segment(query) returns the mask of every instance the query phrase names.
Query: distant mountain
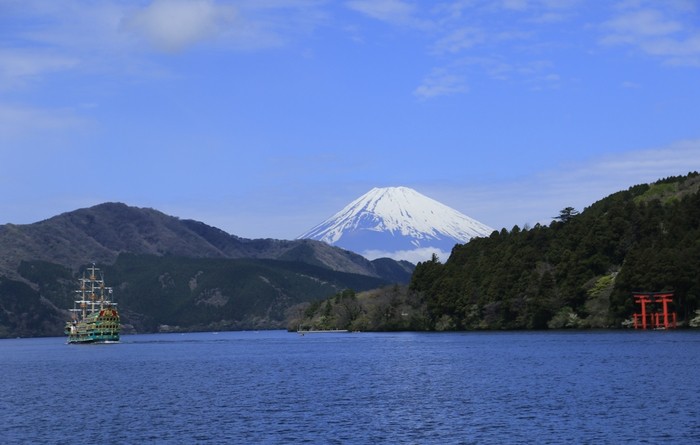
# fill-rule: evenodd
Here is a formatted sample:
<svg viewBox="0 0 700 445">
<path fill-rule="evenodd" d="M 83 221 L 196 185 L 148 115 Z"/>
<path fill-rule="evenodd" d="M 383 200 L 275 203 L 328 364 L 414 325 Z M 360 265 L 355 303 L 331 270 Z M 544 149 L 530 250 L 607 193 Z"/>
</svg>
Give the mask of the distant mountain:
<svg viewBox="0 0 700 445">
<path fill-rule="evenodd" d="M 406 187 L 389 187 L 387 188 L 374 188 L 348 205 L 330 218 L 298 237 L 298 239 L 311 239 L 318 240 L 359 253 L 370 259 L 384 257 L 415 262 L 427 260 L 435 253 L 446 258 L 455 244 L 464 243 L 475 237 L 483 237 L 491 234 L 493 229 L 449 207 Z"/>
<path fill-rule="evenodd" d="M 168 255 L 196 258 L 248 258 L 298 261 L 339 271 L 382 278 L 373 263 L 362 256 L 312 240 L 243 239 L 197 221 L 180 219 L 149 208 L 132 207 L 121 203 L 106 203 L 65 213 L 40 222 L 24 225 L 5 224 L 0 226 L 0 275 L 14 277 L 22 260 L 39 260 L 62 265 L 75 269 L 82 265 L 93 262 L 112 264 L 120 253 L 144 254 L 161 256 Z M 411 275 L 409 270 L 401 281 L 407 282 Z"/>
<path fill-rule="evenodd" d="M 132 207 L 119 203 L 107 203 L 66 213 L 36 223 L 23 225 L 0 225 L 0 307 L 0 337 L 60 335 L 73 299 L 76 275 L 84 266 L 93 262 L 106 271 L 109 285 L 114 287 L 125 324 L 141 332 L 157 331 L 168 325 L 171 330 L 266 328 L 282 327 L 286 309 L 291 305 L 320 299 L 345 289 L 366 290 L 393 283 L 408 283 L 414 266 L 410 263 L 385 260 L 371 261 L 355 253 L 314 240 L 243 239 L 197 221 L 180 219 L 152 209 Z"/>
</svg>

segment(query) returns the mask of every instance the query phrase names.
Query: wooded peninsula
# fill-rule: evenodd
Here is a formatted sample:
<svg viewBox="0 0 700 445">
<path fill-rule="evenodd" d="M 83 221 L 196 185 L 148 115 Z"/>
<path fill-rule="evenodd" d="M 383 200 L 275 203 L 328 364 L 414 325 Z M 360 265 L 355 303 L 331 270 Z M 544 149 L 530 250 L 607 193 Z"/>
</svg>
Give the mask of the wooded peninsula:
<svg viewBox="0 0 700 445">
<path fill-rule="evenodd" d="M 632 327 L 632 316 L 636 309 L 633 294 L 640 292 L 673 292 L 673 309 L 677 314 L 680 326 L 700 327 L 700 192 L 700 177 L 696 171 L 684 176 L 665 178 L 654 183 L 638 185 L 606 197 L 580 212 L 569 206 L 553 217 L 552 224 L 495 231 L 488 237 L 475 239 L 454 247 L 449 258 L 443 262 L 436 256 L 417 265 L 408 286 L 392 286 L 358 294 L 351 291 L 340 292 L 328 300 L 298 305 L 290 311 L 288 329 L 409 330 L 491 330 L 514 329 L 613 328 Z"/>
</svg>

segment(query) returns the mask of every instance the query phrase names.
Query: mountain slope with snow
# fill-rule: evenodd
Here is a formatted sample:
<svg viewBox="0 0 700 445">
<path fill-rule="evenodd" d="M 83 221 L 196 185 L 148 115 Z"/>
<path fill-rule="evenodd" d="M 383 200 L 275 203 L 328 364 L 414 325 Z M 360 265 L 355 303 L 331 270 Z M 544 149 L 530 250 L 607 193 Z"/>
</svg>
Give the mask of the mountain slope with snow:
<svg viewBox="0 0 700 445">
<path fill-rule="evenodd" d="M 440 256 L 448 255 L 455 244 L 468 242 L 473 237 L 488 236 L 493 229 L 449 207 L 406 187 L 390 187 L 386 188 L 374 188 L 348 205 L 330 218 L 298 237 L 318 240 L 359 253 L 368 258 L 372 259 L 384 256 L 400 260 L 406 260 L 414 262 L 426 260 L 435 252 Z"/>
</svg>

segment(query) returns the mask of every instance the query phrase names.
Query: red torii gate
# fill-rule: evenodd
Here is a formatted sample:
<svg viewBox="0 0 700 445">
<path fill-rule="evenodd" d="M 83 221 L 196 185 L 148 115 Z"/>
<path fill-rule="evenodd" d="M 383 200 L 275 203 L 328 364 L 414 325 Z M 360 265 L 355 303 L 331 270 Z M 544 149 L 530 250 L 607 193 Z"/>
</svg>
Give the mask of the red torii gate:
<svg viewBox="0 0 700 445">
<path fill-rule="evenodd" d="M 668 304 L 673 302 L 673 293 L 658 293 L 654 295 L 655 303 L 662 303 L 663 313 L 663 325 L 666 330 L 671 327 L 676 328 L 676 313 L 675 311 L 671 313 L 672 317 L 672 324 L 669 319 Z M 656 314 L 656 326 L 660 328 L 659 318 L 660 314 L 658 311 Z"/>
<path fill-rule="evenodd" d="M 641 306 L 641 313 L 633 313 L 634 328 L 639 329 L 641 323 L 641 329 L 646 330 L 648 326 L 654 329 L 668 329 L 677 327 L 677 317 L 675 312 L 669 313 L 668 303 L 673 303 L 673 292 L 657 292 L 655 293 L 642 293 L 634 294 L 635 302 Z M 658 309 L 654 312 L 647 313 L 647 309 L 646 305 L 652 303 L 662 303 L 662 313 Z M 663 315 L 663 322 L 660 320 Z"/>
</svg>

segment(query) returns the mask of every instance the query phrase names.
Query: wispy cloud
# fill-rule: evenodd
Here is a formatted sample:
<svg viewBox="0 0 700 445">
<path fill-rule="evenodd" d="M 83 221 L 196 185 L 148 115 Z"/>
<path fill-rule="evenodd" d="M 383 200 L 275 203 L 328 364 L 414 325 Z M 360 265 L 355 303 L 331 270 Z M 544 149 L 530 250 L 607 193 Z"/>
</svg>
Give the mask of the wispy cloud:
<svg viewBox="0 0 700 445">
<path fill-rule="evenodd" d="M 666 8 L 637 7 L 633 8 L 622 8 L 618 15 L 604 22 L 601 27 L 604 33 L 600 41 L 604 45 L 621 45 L 632 46 L 649 55 L 662 59 L 665 63 L 673 65 L 700 66 L 700 26 L 687 18 L 685 4 L 675 4 L 671 1 Z"/>
<path fill-rule="evenodd" d="M 454 30 L 437 40 L 433 46 L 433 52 L 437 54 L 451 53 L 454 54 L 473 47 L 477 45 L 485 42 L 486 38 L 485 33 L 482 29 L 474 27 L 463 27 Z"/>
<path fill-rule="evenodd" d="M 675 0 L 662 3 L 644 0 L 624 1 L 606 8 L 593 8 L 586 2 L 579 0 L 501 0 L 490 2 L 459 0 L 440 3 L 429 8 L 420 3 L 401 0 L 352 0 L 345 3 L 348 7 L 389 25 L 406 26 L 417 28 L 416 24 L 431 24 L 420 29 L 426 42 L 425 53 L 435 59 L 435 65 L 440 66 L 443 73 L 429 72 L 414 91 L 414 95 L 422 99 L 465 93 L 465 78 L 475 79 L 482 74 L 493 80 L 520 82 L 534 90 L 566 87 L 566 79 L 554 65 L 555 61 L 571 57 L 570 51 L 585 52 L 600 44 L 607 49 L 623 46 L 633 47 L 668 64 L 692 66 L 700 65 L 700 28 L 692 19 L 697 14 L 697 5 L 687 0 Z M 551 67 L 547 72 L 531 73 L 525 68 L 536 63 L 547 63 Z M 498 61 L 499 63 L 472 64 L 469 73 L 464 69 L 464 59 Z M 577 29 L 568 28 L 568 21 L 577 18 L 586 17 L 584 26 Z M 499 20 L 505 13 L 509 20 Z"/>
<path fill-rule="evenodd" d="M 547 89 L 561 86 L 563 81 L 557 73 L 553 72 L 547 53 L 560 49 L 561 43 L 549 41 L 542 35 L 547 26 L 558 26 L 576 14 L 577 0 L 503 0 L 495 2 L 456 1 L 438 6 L 431 10 L 433 22 L 441 24 L 431 34 L 434 38 L 428 48 L 428 53 L 441 61 L 442 69 L 431 72 L 413 93 L 423 99 L 467 92 L 465 78 L 475 79 L 484 76 L 492 80 L 522 82 L 532 89 Z M 514 20 L 502 21 L 493 19 L 504 14 L 515 16 Z M 540 26 L 533 27 L 534 22 Z"/>
<path fill-rule="evenodd" d="M 444 69 L 434 69 L 423 81 L 421 85 L 414 90 L 414 95 L 422 99 L 428 99 L 443 95 L 450 95 L 460 93 L 466 93 L 468 89 L 465 78 L 461 75 L 450 72 Z"/>
<path fill-rule="evenodd" d="M 639 10 L 624 14 L 604 23 L 604 27 L 609 28 L 613 33 L 606 38 L 613 43 L 621 42 L 628 43 L 635 43 L 641 38 L 652 36 L 663 36 L 675 33 L 682 30 L 683 26 L 679 22 L 669 19 L 658 11 L 654 10 Z"/>
<path fill-rule="evenodd" d="M 413 4 L 400 0 L 351 0 L 345 3 L 349 9 L 354 10 L 375 19 L 393 24 L 408 25 L 414 26 L 419 25 L 424 25 L 425 21 L 419 20 L 415 16 L 417 9 Z"/>
<path fill-rule="evenodd" d="M 136 11 L 125 19 L 125 23 L 127 28 L 145 37 L 155 48 L 168 52 L 177 52 L 203 41 L 221 36 L 224 30 L 233 24 L 236 17 L 236 11 L 228 5 L 220 5 L 208 0 L 156 0 L 146 8 Z"/>
<path fill-rule="evenodd" d="M 89 2 L 78 0 L 64 0 L 60 2 L 48 2 L 40 0 L 26 0 L 5 11 L 5 19 L 17 24 L 42 22 L 42 26 L 14 26 L 0 31 L 0 37 L 4 42 L 0 58 L 0 74 L 8 80 L 60 70 L 72 70 L 142 74 L 147 71 L 133 67 L 146 64 L 153 52 L 176 54 L 201 45 L 215 46 L 231 51 L 269 48 L 282 45 L 324 23 L 326 18 L 318 1 L 280 0 L 271 2 L 243 1 L 234 3 L 214 0 L 156 0 L 147 3 L 112 0 Z"/>
<path fill-rule="evenodd" d="M 613 193 L 641 183 L 649 183 L 668 176 L 684 175 L 691 171 L 700 171 L 700 139 L 679 141 L 666 146 L 622 153 L 591 159 L 586 162 L 560 166 L 556 170 L 544 171 L 518 181 L 479 185 L 472 184 L 464 188 L 447 189 L 443 188 L 427 191 L 435 198 L 478 220 L 493 227 L 510 229 L 514 225 L 549 224 L 560 209 L 571 205 L 580 210 Z"/>
<path fill-rule="evenodd" d="M 33 128 L 57 128 L 78 123 L 80 119 L 51 105 L 41 110 L 41 91 L 60 74 L 66 78 L 79 79 L 81 83 L 106 81 L 110 86 L 126 81 L 171 77 L 166 60 L 203 47 L 214 47 L 226 52 L 259 50 L 283 45 L 323 24 L 326 18 L 321 9 L 322 3 L 314 0 L 282 0 L 268 1 L 244 0 L 236 3 L 218 0 L 155 0 L 146 2 L 63 0 L 59 2 L 39 0 L 24 0 L 20 2 L 0 0 L 0 93 L 14 98 L 13 106 L 0 104 L 0 137 L 18 137 L 22 134 L 31 135 Z M 76 104 L 67 103 L 63 109 L 77 108 Z M 15 98 L 23 96 L 28 106 Z"/>
<path fill-rule="evenodd" d="M 76 68 L 79 64 L 80 60 L 74 57 L 57 55 L 45 50 L 35 49 L 25 51 L 14 49 L 5 49 L 0 51 L 0 90 L 9 89 L 13 89 L 26 86 L 32 82 L 39 80 L 46 74 L 69 70 Z"/>
<path fill-rule="evenodd" d="M 388 251 L 376 250 L 368 250 L 361 253 L 365 258 L 372 260 L 380 258 L 391 258 L 399 261 L 401 260 L 408 261 L 415 264 L 430 260 L 434 254 L 437 255 L 438 259 L 443 262 L 449 258 L 450 252 L 445 251 L 435 248 L 431 248 L 421 248 L 413 250 Z"/>
<path fill-rule="evenodd" d="M 498 3 L 505 9 L 510 10 L 522 11 L 528 8 L 530 2 L 527 0 L 502 0 Z"/>
<path fill-rule="evenodd" d="M 587 166 L 577 169 L 576 174 L 580 177 L 591 177 L 600 180 L 611 175 L 616 175 L 633 186 L 636 177 L 646 181 L 652 181 L 663 177 L 687 173 L 690 170 L 700 169 L 700 139 L 679 141 L 668 146 L 608 156 L 600 159 Z"/>
<path fill-rule="evenodd" d="M 434 68 L 413 94 L 422 99 L 427 99 L 444 95 L 465 93 L 469 91 L 466 79 L 486 76 L 490 80 L 506 82 L 517 82 L 534 91 L 559 88 L 567 81 L 554 71 L 554 67 L 551 62 L 544 60 L 517 61 L 495 56 L 479 57 L 466 56 L 456 59 L 448 66 L 440 68 Z"/>
<path fill-rule="evenodd" d="M 78 116 L 73 110 L 65 109 L 40 109 L 29 107 L 0 104 L 0 153 L 5 149 L 10 149 L 14 146 L 10 143 L 18 138 L 33 137 L 39 137 L 48 133 L 63 133 L 83 130 L 89 127 L 89 121 Z"/>
</svg>

